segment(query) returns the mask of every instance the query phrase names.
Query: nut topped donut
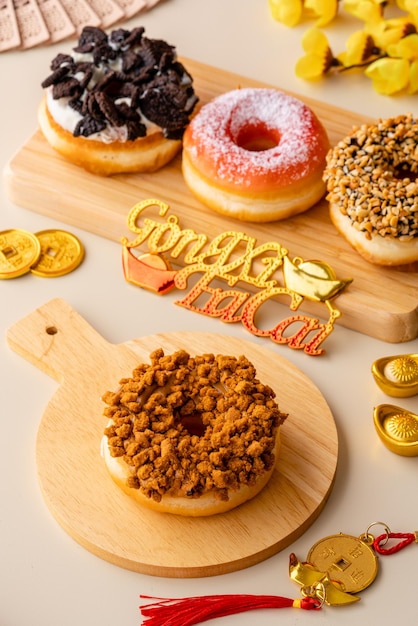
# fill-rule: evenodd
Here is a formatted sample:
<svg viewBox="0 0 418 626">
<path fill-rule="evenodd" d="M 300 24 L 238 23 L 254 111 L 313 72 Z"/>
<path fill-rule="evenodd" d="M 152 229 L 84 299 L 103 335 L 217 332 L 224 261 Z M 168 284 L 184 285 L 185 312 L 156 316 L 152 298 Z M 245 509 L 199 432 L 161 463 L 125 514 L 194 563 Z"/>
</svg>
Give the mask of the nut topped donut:
<svg viewBox="0 0 418 626">
<path fill-rule="evenodd" d="M 59 53 L 51 63 L 52 73 L 43 81 L 44 95 L 38 113 L 40 127 L 51 146 L 71 161 L 96 174 L 107 175 L 122 172 L 145 172 L 157 170 L 173 158 L 181 148 L 183 134 L 197 100 L 192 83 L 192 77 L 177 59 L 175 48 L 164 41 L 145 37 L 144 28 L 139 27 L 129 31 L 121 28 L 113 31 L 108 35 L 100 28 L 85 26 L 76 45 L 71 54 Z"/>
<path fill-rule="evenodd" d="M 206 516 L 227 511 L 254 497 L 267 483 L 275 467 L 280 443 L 279 427 L 288 416 L 279 410 L 273 390 L 259 381 L 254 367 L 246 357 L 206 354 L 192 357 L 184 349 L 166 356 L 161 348 L 150 354 L 151 364 L 141 364 L 133 372 L 131 378 L 122 379 L 117 393 L 107 392 L 103 397 L 106 406 L 103 414 L 110 420 L 104 432 L 102 451 L 106 465 L 112 478 L 126 493 L 145 506 L 160 511 L 189 516 Z"/>
<path fill-rule="evenodd" d="M 364 259 L 375 264 L 385 266 L 399 266 L 415 263 L 418 259 L 418 120 L 410 114 L 382 120 L 356 128 L 328 153 L 324 177 L 327 187 L 331 219 L 338 230 Z"/>
<path fill-rule="evenodd" d="M 307 210 L 323 196 L 325 187 L 322 176 L 325 165 L 325 158 L 330 146 L 326 131 L 312 110 L 305 104 L 293 97 L 277 90 L 265 88 L 242 88 L 223 94 L 204 106 L 195 116 L 185 132 L 183 143 L 183 172 L 185 180 L 190 189 L 200 201 L 218 212 L 244 221 L 263 222 L 283 219 Z"/>
</svg>

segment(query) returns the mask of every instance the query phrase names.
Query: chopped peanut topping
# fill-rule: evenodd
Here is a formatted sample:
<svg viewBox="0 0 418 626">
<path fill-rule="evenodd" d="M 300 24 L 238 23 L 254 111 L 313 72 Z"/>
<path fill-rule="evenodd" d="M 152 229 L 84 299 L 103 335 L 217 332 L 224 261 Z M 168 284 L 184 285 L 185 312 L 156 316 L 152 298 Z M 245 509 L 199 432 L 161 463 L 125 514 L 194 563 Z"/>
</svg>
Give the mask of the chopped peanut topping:
<svg viewBox="0 0 418 626">
<path fill-rule="evenodd" d="M 400 241 L 410 241 L 418 236 L 418 122 L 410 114 L 379 121 L 377 124 L 365 125 L 355 129 L 344 139 L 337 144 L 327 155 L 327 165 L 324 172 L 324 180 L 327 184 L 327 200 L 332 204 L 338 205 L 342 214 L 347 215 L 356 229 L 363 232 L 368 239 L 377 234 L 383 237 L 393 237 Z"/>
</svg>

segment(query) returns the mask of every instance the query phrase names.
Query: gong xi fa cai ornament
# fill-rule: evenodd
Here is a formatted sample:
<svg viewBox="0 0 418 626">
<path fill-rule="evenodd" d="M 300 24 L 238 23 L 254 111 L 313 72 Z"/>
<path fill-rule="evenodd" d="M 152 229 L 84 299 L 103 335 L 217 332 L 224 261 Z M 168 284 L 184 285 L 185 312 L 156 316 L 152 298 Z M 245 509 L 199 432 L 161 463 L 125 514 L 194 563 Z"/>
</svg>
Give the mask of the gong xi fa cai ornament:
<svg viewBox="0 0 418 626">
<path fill-rule="evenodd" d="M 375 582 L 379 566 L 378 556 L 391 555 L 418 541 L 418 532 L 393 533 L 385 523 L 373 522 L 362 535 L 358 537 L 341 533 L 323 538 L 314 545 L 308 553 L 306 561 L 300 561 L 294 553 L 289 556 L 289 575 L 291 580 L 299 585 L 302 597 L 294 599 L 281 596 L 244 594 L 218 595 L 171 599 L 140 595 L 142 599 L 149 601 L 139 607 L 144 619 L 143 626 L 192 626 L 215 618 L 257 609 L 298 608 L 308 610 L 318 610 L 325 606 L 347 606 L 360 600 L 358 594 Z M 383 526 L 384 532 L 376 537 L 370 533 L 373 526 Z"/>
<path fill-rule="evenodd" d="M 301 257 L 289 258 L 287 249 L 276 241 L 257 245 L 256 239 L 242 232 L 234 231 L 223 232 L 210 241 L 207 235 L 197 233 L 191 229 L 181 229 L 177 215 L 169 214 L 169 205 L 157 199 L 148 199 L 138 203 L 130 210 L 127 220 L 129 230 L 137 236 L 131 241 L 122 237 L 122 260 L 125 279 L 131 283 L 162 295 L 173 289 L 186 290 L 191 276 L 197 279 L 183 299 L 176 301 L 176 304 L 198 313 L 218 318 L 227 323 L 240 322 L 252 335 L 269 338 L 275 343 L 302 350 L 309 355 L 320 355 L 325 351 L 320 346 L 333 330 L 335 321 L 342 313 L 333 305 L 333 299 L 351 282 L 352 278 L 339 280 L 330 266 L 322 261 L 304 261 Z M 266 302 L 284 297 L 291 311 L 297 311 L 304 299 L 324 304 L 324 311 L 329 319 L 323 323 L 318 319 L 301 314 L 293 314 L 280 321 L 272 328 L 265 330 L 257 326 L 256 314 Z M 141 255 L 134 250 L 146 242 L 149 250 Z M 172 269 L 170 260 L 183 265 L 179 270 Z M 160 219 L 153 219 L 148 215 L 157 213 Z M 238 283 L 249 289 L 237 288 Z"/>
</svg>

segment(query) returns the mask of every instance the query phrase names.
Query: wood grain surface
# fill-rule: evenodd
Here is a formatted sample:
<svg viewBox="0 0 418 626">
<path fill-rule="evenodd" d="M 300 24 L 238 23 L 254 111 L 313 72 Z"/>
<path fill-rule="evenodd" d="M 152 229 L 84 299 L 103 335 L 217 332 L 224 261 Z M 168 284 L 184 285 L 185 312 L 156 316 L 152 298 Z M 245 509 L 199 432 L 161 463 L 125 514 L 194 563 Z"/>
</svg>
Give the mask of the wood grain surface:
<svg viewBox="0 0 418 626">
<path fill-rule="evenodd" d="M 12 349 L 60 383 L 41 417 L 36 444 L 36 457 L 40 486 L 48 508 L 61 526 L 79 543 L 94 554 L 121 567 L 151 575 L 171 577 L 203 577 L 235 571 L 262 561 L 288 546 L 305 531 L 320 513 L 332 489 L 338 460 L 338 438 L 335 422 L 326 401 L 310 379 L 286 359 L 254 343 L 217 334 L 188 332 L 164 333 L 136 339 L 120 345 L 110 344 L 62 299 L 54 299 L 37 309 L 11 327 L 7 333 L 8 344 Z M 121 377 L 128 376 L 139 362 L 149 362 L 149 353 L 160 346 L 167 354 L 180 348 L 186 349 L 192 354 L 211 352 L 238 356 L 243 353 L 255 364 L 259 378 L 275 389 L 280 408 L 290 415 L 281 429 L 282 446 L 278 464 L 268 484 L 255 499 L 229 512 L 207 518 L 188 518 L 155 512 L 142 507 L 116 486 L 108 473 L 100 453 L 102 433 L 107 421 L 101 396 L 105 391 L 115 389 Z"/>
<path fill-rule="evenodd" d="M 142 175 L 119 175 L 107 178 L 97 177 L 67 162 L 50 148 L 38 129 L 12 159 L 5 170 L 5 183 L 7 192 L 12 201 L 23 207 L 118 242 L 122 236 L 129 236 L 126 219 L 130 210 L 137 202 L 150 198 L 156 198 L 169 204 L 173 213 L 179 217 L 181 226 L 207 235 L 211 239 L 223 232 L 234 230 L 243 232 L 257 239 L 259 244 L 275 240 L 287 248 L 291 257 L 299 256 L 306 260 L 319 259 L 331 265 L 339 278 L 354 278 L 353 283 L 338 298 L 336 305 L 343 314 L 338 323 L 349 328 L 391 343 L 405 342 L 418 337 L 418 274 L 413 271 L 377 267 L 363 260 L 336 231 L 329 219 L 327 202 L 323 200 L 306 213 L 281 222 L 262 224 L 246 223 L 220 216 L 203 206 L 191 193 L 186 186 L 181 173 L 181 154 L 159 172 Z M 184 58 L 185 64 L 194 77 L 196 90 L 202 105 L 220 94 L 238 87 L 267 86 L 253 80 Z M 302 98 L 313 109 L 326 127 L 332 146 L 354 127 L 371 120 L 353 113 L 307 98 Z M 305 301 L 300 309 L 319 317 L 328 317 L 323 304 Z"/>
</svg>

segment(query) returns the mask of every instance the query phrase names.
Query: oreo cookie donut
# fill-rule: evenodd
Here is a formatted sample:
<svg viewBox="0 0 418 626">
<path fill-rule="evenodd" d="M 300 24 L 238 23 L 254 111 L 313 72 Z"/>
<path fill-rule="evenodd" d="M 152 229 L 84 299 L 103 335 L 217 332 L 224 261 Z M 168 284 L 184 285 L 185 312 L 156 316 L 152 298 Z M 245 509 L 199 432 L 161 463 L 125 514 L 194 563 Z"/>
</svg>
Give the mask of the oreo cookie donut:
<svg viewBox="0 0 418 626">
<path fill-rule="evenodd" d="M 124 172 L 148 172 L 157 170 L 170 161 L 181 150 L 183 134 L 198 99 L 194 91 L 192 77 L 177 59 L 175 48 L 162 40 L 146 38 L 143 27 L 137 27 L 131 31 L 120 28 L 107 34 L 99 28 L 86 26 L 71 54 L 59 53 L 51 63 L 52 73 L 41 83 L 45 93 L 37 113 L 40 127 L 49 144 L 62 155 L 74 163 L 95 174 L 106 175 Z"/>
<path fill-rule="evenodd" d="M 162 512 L 194 517 L 211 515 L 228 511 L 256 496 L 268 482 L 276 466 L 280 444 L 279 430 L 287 415 L 279 410 L 274 391 L 257 378 L 254 365 L 244 356 L 235 356 L 207 354 L 192 356 L 183 349 L 166 356 L 161 348 L 150 354 L 151 364 L 138 364 L 130 378 L 121 379 L 117 392 L 106 392 L 102 398 L 105 404 L 104 415 L 108 421 L 102 441 L 102 452 L 106 466 L 112 478 L 121 489 L 143 506 Z"/>
</svg>

